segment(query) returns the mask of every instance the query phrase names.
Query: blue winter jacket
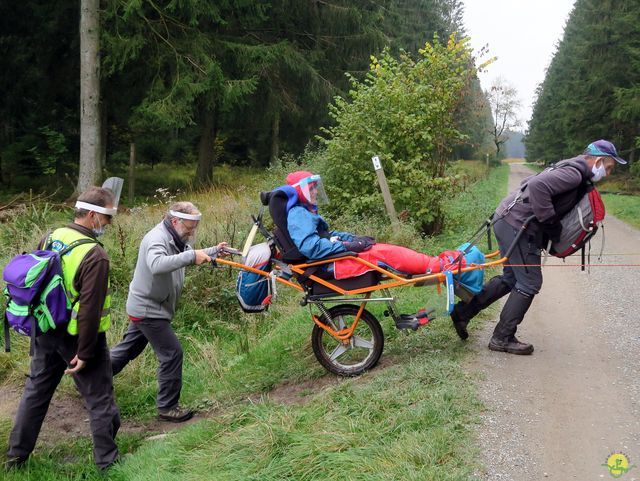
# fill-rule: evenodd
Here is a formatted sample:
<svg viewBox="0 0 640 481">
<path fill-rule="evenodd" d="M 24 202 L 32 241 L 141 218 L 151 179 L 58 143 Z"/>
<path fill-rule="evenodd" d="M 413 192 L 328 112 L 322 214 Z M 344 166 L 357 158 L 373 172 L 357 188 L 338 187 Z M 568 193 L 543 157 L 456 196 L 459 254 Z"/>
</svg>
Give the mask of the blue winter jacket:
<svg viewBox="0 0 640 481">
<path fill-rule="evenodd" d="M 319 231 L 327 231 L 331 237 L 337 236 L 342 241 L 349 241 L 353 240 L 355 236 L 349 233 L 336 231 L 329 231 L 328 223 L 319 215 L 310 211 L 299 202 L 289 210 L 287 217 L 287 225 L 290 237 L 302 255 L 309 259 L 317 260 L 335 254 L 347 251 L 341 241 L 331 242 L 329 238 L 324 238 L 319 235 Z"/>
</svg>

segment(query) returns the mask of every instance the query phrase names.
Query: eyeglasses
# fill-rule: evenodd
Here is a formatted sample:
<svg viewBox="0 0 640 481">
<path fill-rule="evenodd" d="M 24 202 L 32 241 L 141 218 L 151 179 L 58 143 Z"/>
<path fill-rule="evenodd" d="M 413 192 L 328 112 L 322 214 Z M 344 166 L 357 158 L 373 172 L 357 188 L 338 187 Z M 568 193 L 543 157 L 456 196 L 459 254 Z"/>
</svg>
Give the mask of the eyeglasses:
<svg viewBox="0 0 640 481">
<path fill-rule="evenodd" d="M 190 225 L 186 224 L 185 220 L 180 218 L 178 218 L 178 220 L 189 232 L 194 231 L 197 229 L 199 224 L 198 221 L 188 221 L 190 222 L 194 222 L 194 224 Z"/>
</svg>

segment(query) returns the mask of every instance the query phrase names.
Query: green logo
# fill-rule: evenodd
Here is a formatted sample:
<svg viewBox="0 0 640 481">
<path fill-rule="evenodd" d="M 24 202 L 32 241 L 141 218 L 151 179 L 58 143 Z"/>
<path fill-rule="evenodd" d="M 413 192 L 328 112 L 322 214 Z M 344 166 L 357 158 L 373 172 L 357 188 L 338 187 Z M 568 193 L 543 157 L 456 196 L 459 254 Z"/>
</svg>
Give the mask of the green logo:
<svg viewBox="0 0 640 481">
<path fill-rule="evenodd" d="M 610 475 L 614 478 L 619 478 L 635 467 L 637 465 L 630 465 L 629 458 L 625 454 L 621 453 L 614 453 L 609 456 L 606 463 L 601 465 L 608 468 Z"/>
</svg>

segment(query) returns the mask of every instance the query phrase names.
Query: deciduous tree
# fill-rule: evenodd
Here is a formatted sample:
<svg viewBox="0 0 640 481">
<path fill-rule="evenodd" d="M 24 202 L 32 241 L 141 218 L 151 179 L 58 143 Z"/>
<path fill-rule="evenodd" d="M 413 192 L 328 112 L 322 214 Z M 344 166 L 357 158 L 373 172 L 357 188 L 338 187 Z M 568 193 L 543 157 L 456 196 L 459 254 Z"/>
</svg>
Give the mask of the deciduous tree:
<svg viewBox="0 0 640 481">
<path fill-rule="evenodd" d="M 500 156 L 501 148 L 508 139 L 508 132 L 515 129 L 521 125 L 521 121 L 518 117 L 518 110 L 521 105 L 516 89 L 502 78 L 497 78 L 492 82 L 491 86 L 485 93 L 489 103 L 493 119 L 493 124 L 490 132 L 496 149 L 496 157 Z"/>
</svg>

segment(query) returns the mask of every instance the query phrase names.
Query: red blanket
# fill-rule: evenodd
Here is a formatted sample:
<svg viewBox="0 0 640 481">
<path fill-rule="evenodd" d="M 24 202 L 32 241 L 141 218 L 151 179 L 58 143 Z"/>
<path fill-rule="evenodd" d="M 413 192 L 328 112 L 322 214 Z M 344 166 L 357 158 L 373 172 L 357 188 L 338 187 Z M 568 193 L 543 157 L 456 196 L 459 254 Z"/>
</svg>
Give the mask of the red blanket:
<svg viewBox="0 0 640 481">
<path fill-rule="evenodd" d="M 414 275 L 437 273 L 450 266 L 451 261 L 458 256 L 459 251 L 445 251 L 438 256 L 434 257 L 401 246 L 377 243 L 368 250 L 360 253 L 358 257 L 382 268 L 390 267 L 395 270 L 405 274 Z M 373 269 L 355 260 L 346 259 L 334 262 L 334 279 L 344 279 L 361 275 Z"/>
</svg>

